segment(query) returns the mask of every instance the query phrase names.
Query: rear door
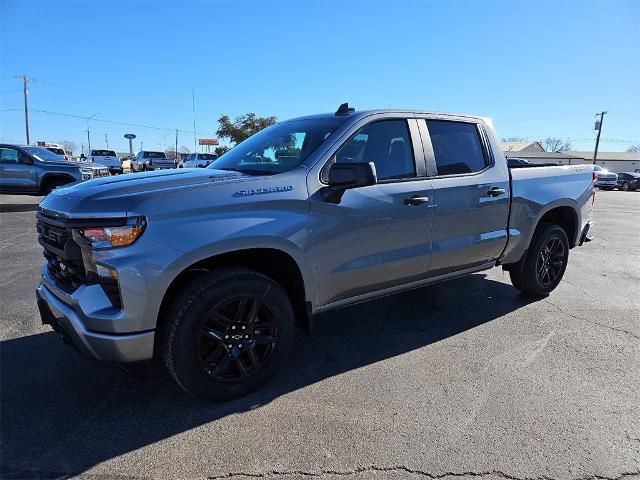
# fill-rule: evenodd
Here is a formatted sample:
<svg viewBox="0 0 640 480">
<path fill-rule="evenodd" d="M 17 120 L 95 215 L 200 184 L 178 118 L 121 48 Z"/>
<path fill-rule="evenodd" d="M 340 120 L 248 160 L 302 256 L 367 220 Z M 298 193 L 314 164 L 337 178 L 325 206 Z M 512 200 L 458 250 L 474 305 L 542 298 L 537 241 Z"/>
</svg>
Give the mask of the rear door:
<svg viewBox="0 0 640 480">
<path fill-rule="evenodd" d="M 430 255 L 429 251 L 431 216 L 429 205 L 431 190 L 430 181 L 425 178 L 424 157 L 416 120 L 412 118 L 393 118 L 374 121 L 362 126 L 343 143 L 323 170 L 324 173 L 332 162 L 374 162 L 377 171 L 378 184 L 346 190 L 338 202 L 327 202 L 320 193 L 311 197 L 312 229 L 316 252 L 319 283 L 319 302 L 325 304 L 395 286 L 426 277 Z"/>
<path fill-rule="evenodd" d="M 33 159 L 23 152 L 17 149 L 9 147 L 0 147 L 0 187 L 6 191 L 34 191 L 37 187 L 35 180 L 35 168 Z"/>
<path fill-rule="evenodd" d="M 509 209 L 509 183 L 506 165 L 497 164 L 492 154 L 487 134 L 481 124 L 465 118 L 453 120 L 437 117 L 418 120 L 423 140 L 428 172 L 433 190 L 433 214 L 432 255 L 429 275 L 434 276 L 477 266 L 497 259 L 506 245 Z"/>
</svg>

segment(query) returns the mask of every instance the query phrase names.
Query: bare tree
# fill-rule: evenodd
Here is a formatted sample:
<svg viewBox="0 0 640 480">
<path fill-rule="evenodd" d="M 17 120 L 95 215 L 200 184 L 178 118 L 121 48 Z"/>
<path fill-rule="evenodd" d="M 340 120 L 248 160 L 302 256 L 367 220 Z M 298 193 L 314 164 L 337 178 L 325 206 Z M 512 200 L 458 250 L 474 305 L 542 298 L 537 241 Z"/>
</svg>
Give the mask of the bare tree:
<svg viewBox="0 0 640 480">
<path fill-rule="evenodd" d="M 179 147 L 178 152 L 182 154 L 188 154 L 190 153 L 190 149 L 187 146 L 183 145 Z"/>
<path fill-rule="evenodd" d="M 71 155 L 73 155 L 75 150 L 77 149 L 77 144 L 72 141 L 68 140 L 61 140 L 57 142 L 58 144 L 62 145 L 65 152 Z"/>
<path fill-rule="evenodd" d="M 165 154 L 167 158 L 171 159 L 175 159 L 177 156 L 177 154 L 174 146 L 169 146 L 169 147 L 165 149 Z"/>
<path fill-rule="evenodd" d="M 551 152 L 560 152 L 564 151 L 571 150 L 572 146 L 571 142 L 567 139 L 566 141 L 556 137 L 549 137 L 538 142 L 544 147 L 546 151 Z"/>
<path fill-rule="evenodd" d="M 640 152 L 640 144 L 634 144 L 627 148 L 626 152 Z"/>
</svg>

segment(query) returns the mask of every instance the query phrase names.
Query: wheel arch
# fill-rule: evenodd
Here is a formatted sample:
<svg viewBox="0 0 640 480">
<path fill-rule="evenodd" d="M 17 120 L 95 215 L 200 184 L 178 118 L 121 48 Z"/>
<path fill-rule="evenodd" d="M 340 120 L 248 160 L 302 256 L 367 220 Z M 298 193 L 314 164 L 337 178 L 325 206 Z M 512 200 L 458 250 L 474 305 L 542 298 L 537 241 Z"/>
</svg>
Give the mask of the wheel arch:
<svg viewBox="0 0 640 480">
<path fill-rule="evenodd" d="M 57 180 L 63 180 L 69 183 L 75 182 L 78 180 L 71 175 L 67 173 L 61 172 L 46 172 L 40 179 L 40 183 L 39 187 L 40 191 L 44 191 L 46 186 L 53 182 Z"/>
<path fill-rule="evenodd" d="M 297 325 L 306 332 L 310 334 L 312 327 L 311 322 L 310 303 L 305 286 L 305 280 L 299 264 L 291 254 L 281 249 L 270 247 L 258 247 L 254 248 L 245 248 L 218 253 L 198 260 L 185 267 L 174 277 L 165 291 L 158 312 L 158 320 L 157 327 L 160 331 L 171 302 L 179 291 L 191 280 L 196 277 L 202 272 L 226 267 L 247 268 L 257 271 L 273 279 L 283 288 L 291 300 Z"/>
</svg>

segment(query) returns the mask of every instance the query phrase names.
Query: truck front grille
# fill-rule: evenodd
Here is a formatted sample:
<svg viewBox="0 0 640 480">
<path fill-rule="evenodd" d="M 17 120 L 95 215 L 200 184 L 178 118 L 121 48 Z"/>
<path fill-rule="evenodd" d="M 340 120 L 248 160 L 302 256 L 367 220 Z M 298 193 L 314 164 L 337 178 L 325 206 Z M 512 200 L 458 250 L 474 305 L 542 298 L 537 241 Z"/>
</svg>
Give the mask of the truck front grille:
<svg viewBox="0 0 640 480">
<path fill-rule="evenodd" d="M 119 285 L 110 279 L 104 280 L 95 273 L 86 271 L 80 246 L 73 238 L 71 228 L 62 226 L 59 219 L 54 220 L 57 224 L 50 223 L 45 215 L 39 212 L 37 222 L 38 240 L 44 250 L 43 254 L 47 262 L 47 270 L 50 277 L 54 282 L 57 288 L 69 294 L 73 293 L 82 285 L 99 284 L 114 307 L 118 308 L 122 307 Z"/>
</svg>

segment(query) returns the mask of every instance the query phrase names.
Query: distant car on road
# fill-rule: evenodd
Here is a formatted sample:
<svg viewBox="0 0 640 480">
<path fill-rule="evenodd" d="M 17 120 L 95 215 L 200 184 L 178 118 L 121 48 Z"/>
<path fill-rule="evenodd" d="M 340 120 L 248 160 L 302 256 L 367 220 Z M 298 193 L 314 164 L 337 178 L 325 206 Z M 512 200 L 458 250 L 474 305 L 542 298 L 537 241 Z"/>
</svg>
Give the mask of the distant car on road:
<svg viewBox="0 0 640 480">
<path fill-rule="evenodd" d="M 597 174 L 597 179 L 594 185 L 600 189 L 609 190 L 613 190 L 617 185 L 617 174 L 610 172 L 599 165 L 594 165 L 594 170 Z"/>
<path fill-rule="evenodd" d="M 91 149 L 89 156 L 90 162 L 101 165 L 106 166 L 111 174 L 122 174 L 123 172 L 122 165 L 120 159 L 113 150 Z"/>
<path fill-rule="evenodd" d="M 61 160 L 59 156 L 43 147 L 9 144 L 0 144 L 0 191 L 4 193 L 20 193 L 38 195 L 47 194 L 57 187 L 71 183 L 110 175 L 107 167 L 88 165 L 76 162 Z"/>
<path fill-rule="evenodd" d="M 624 191 L 636 190 L 640 189 L 640 173 L 632 172 L 623 172 L 617 174 L 617 189 Z"/>
<path fill-rule="evenodd" d="M 149 171 L 154 170 L 175 168 L 175 163 L 173 159 L 167 159 L 165 152 L 149 151 L 141 151 L 133 158 L 131 165 L 132 172 Z"/>
<path fill-rule="evenodd" d="M 189 155 L 184 159 L 179 161 L 178 168 L 190 168 L 199 167 L 203 168 L 208 166 L 210 163 L 218 158 L 217 154 L 205 153 L 194 153 Z"/>
</svg>

